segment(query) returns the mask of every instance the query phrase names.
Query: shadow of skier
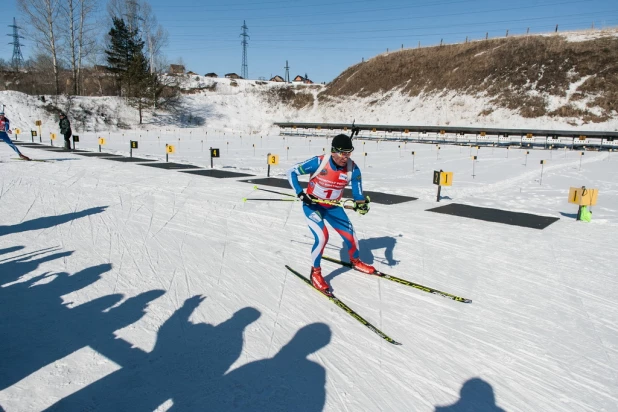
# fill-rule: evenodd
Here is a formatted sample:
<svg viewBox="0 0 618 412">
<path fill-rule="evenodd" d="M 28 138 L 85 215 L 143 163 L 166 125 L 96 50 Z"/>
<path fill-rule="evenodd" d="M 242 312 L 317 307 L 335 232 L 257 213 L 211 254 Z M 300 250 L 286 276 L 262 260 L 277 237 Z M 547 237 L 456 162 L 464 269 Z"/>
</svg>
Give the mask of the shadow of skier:
<svg viewBox="0 0 618 412">
<path fill-rule="evenodd" d="M 393 254 L 397 241 L 396 237 L 389 237 L 385 236 L 376 238 L 364 239 L 359 240 L 359 256 L 362 261 L 371 265 L 373 265 L 376 260 L 374 256 L 373 251 L 384 249 L 384 254 L 386 261 L 382 262 L 389 266 L 394 266 L 400 262 L 394 259 Z M 325 276 L 325 280 L 330 281 L 337 276 L 351 270 L 346 267 L 340 267 Z M 339 259 L 345 262 L 349 262 L 348 248 L 344 245 L 340 250 L 339 255 Z"/>
</svg>

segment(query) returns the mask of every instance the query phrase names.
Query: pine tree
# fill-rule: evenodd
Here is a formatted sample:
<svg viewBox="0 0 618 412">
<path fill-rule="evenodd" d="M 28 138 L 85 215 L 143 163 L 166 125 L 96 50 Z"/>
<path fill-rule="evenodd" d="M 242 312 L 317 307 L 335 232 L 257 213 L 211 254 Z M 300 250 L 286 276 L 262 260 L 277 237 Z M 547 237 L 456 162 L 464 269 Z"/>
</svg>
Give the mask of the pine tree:
<svg viewBox="0 0 618 412">
<path fill-rule="evenodd" d="M 134 55 L 132 62 L 124 76 L 130 86 L 127 95 L 129 104 L 136 108 L 139 113 L 139 123 L 142 124 L 143 116 L 143 110 L 149 107 L 155 107 L 158 99 L 162 91 L 162 87 L 159 82 L 157 73 L 151 73 L 149 65 L 143 53 L 139 52 Z"/>
<path fill-rule="evenodd" d="M 109 70 L 117 76 L 119 94 L 130 93 L 131 89 L 131 76 L 126 76 L 129 69 L 133 62 L 135 56 L 139 54 L 143 54 L 144 43 L 139 36 L 137 29 L 131 30 L 127 27 L 124 19 L 113 17 L 113 26 L 110 30 L 109 35 L 109 43 L 105 52 L 107 56 L 108 66 Z"/>
<path fill-rule="evenodd" d="M 131 30 L 121 18 L 113 18 L 113 26 L 109 33 L 109 43 L 106 51 L 109 70 L 117 76 L 118 82 L 119 94 L 127 99 L 127 102 L 138 110 L 140 125 L 143 120 L 143 110 L 150 107 L 155 108 L 160 105 L 173 108 L 177 101 L 178 89 L 170 85 L 162 85 L 158 73 L 151 69 L 150 65 L 144 54 L 144 42 L 141 38 L 137 29 Z"/>
</svg>

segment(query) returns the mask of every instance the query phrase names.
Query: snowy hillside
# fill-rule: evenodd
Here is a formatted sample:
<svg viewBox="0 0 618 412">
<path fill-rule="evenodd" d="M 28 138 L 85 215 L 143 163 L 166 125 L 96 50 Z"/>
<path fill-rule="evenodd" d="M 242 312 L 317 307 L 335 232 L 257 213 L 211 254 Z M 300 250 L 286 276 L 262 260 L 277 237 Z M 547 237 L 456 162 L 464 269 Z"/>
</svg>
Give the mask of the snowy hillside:
<svg viewBox="0 0 618 412">
<path fill-rule="evenodd" d="M 618 155 L 613 152 L 532 151 L 444 146 L 439 151 L 432 145 L 356 141 L 353 158 L 362 169 L 364 189 L 419 198 L 395 205 L 374 204 L 366 216 L 348 212 L 360 242 L 361 258 L 384 272 L 473 300 L 468 305 L 323 262 L 324 276 L 341 300 L 402 345 L 390 345 L 291 274 L 284 264 L 308 275 L 312 238 L 298 202 L 248 200 L 242 198 L 278 198 L 276 194 L 257 191 L 241 178 L 219 179 L 136 164 L 20 146 L 26 155 L 49 162 L 21 162 L 4 142 L 0 148 L 0 411 L 167 411 L 470 411 L 615 411 L 618 404 L 618 310 L 615 304 L 618 227 Z M 104 152 L 128 155 L 130 139 L 140 142 L 132 156 L 164 161 L 166 143 L 176 147 L 169 161 L 210 169 L 209 147 L 221 149 L 214 168 L 266 177 L 266 154 L 278 154 L 280 163 L 271 169 L 271 176 L 283 178 L 288 167 L 330 148 L 329 138 L 280 137 L 272 121 L 346 121 L 415 124 L 449 118 L 452 124 L 467 124 L 466 111 L 477 102 L 466 99 L 443 113 L 420 100 L 377 109 L 355 101 L 342 102 L 340 109 L 317 107 L 296 111 L 281 104 L 267 105 L 262 92 L 270 86 L 238 82 L 237 88 L 220 82 L 216 89 L 184 96 L 184 115 L 159 113 L 137 128 L 135 112 L 114 98 L 75 98 L 71 119 L 88 109 L 93 117 L 85 123 L 74 122 L 80 149 L 98 151 L 98 138 L 105 137 Z M 35 120 L 42 119 L 42 143 L 50 144 L 50 133 L 58 133 L 56 120 L 38 98 L 12 92 L 0 92 L 7 115 L 22 132 L 18 141 L 29 141 Z M 543 231 L 430 212 L 429 208 L 456 203 L 560 218 Z M 567 203 L 569 186 L 599 189 L 599 200 L 590 223 L 575 221 L 577 206 Z M 439 205 L 431 175 L 436 168 L 454 172 L 454 186 L 443 188 Z M 348 260 L 340 239 L 333 230 L 325 255 Z M 522 119 L 506 115 L 494 125 L 522 128 Z M 205 118 L 204 126 L 189 125 L 189 114 Z"/>
</svg>

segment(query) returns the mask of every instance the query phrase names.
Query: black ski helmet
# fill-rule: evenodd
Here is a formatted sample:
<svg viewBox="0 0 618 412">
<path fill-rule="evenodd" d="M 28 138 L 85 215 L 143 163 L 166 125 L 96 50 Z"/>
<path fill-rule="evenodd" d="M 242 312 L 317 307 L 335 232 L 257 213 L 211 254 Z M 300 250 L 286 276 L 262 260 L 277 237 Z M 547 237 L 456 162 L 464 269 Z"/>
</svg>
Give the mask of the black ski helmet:
<svg viewBox="0 0 618 412">
<path fill-rule="evenodd" d="M 354 150 L 351 137 L 345 134 L 339 134 L 333 138 L 332 143 L 332 147 L 331 152 L 350 152 Z"/>
</svg>

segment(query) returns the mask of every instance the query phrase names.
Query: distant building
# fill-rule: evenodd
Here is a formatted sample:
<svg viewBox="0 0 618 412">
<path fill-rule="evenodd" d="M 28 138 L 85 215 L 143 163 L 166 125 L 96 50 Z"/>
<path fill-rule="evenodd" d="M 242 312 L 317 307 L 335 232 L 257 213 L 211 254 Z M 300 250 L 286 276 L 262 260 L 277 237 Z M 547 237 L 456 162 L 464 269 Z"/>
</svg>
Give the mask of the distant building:
<svg viewBox="0 0 618 412">
<path fill-rule="evenodd" d="M 285 81 L 281 76 L 277 75 L 273 77 L 268 81 L 275 82 L 285 82 Z"/>
<path fill-rule="evenodd" d="M 298 83 L 311 84 L 315 83 L 309 79 L 305 73 L 305 76 L 297 75 L 293 80 L 293 82 Z"/>
<path fill-rule="evenodd" d="M 171 64 L 169 70 L 169 74 L 184 74 L 185 72 L 185 66 L 183 65 Z"/>
<path fill-rule="evenodd" d="M 225 78 L 232 79 L 243 79 L 243 78 L 235 73 L 227 73 L 229 74 L 225 74 Z"/>
<path fill-rule="evenodd" d="M 197 73 L 190 71 L 186 72 L 187 75 L 197 75 Z"/>
<path fill-rule="evenodd" d="M 212 72 L 210 73 L 208 73 L 204 75 L 205 77 L 216 78 L 219 76 L 216 73 Z"/>
</svg>

